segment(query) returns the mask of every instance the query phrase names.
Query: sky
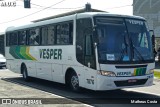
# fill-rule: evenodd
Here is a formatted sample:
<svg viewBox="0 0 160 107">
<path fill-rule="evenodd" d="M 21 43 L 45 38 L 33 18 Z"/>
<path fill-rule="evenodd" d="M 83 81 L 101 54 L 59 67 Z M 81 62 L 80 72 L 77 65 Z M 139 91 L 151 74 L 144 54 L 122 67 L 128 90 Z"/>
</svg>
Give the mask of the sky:
<svg viewBox="0 0 160 107">
<path fill-rule="evenodd" d="M 52 16 L 63 13 L 75 10 L 80 9 L 84 7 L 86 3 L 90 3 L 92 8 L 101 10 L 106 11 L 110 13 L 117 14 L 122 14 L 131 15 L 133 14 L 133 10 L 132 3 L 133 5 L 133 0 L 31 0 L 31 8 L 29 9 L 24 8 L 24 0 L 0 0 L 0 32 L 5 32 L 5 31 L 7 27 L 15 26 L 19 26 L 27 24 L 34 20 L 39 19 L 46 17 Z M 10 4 L 13 6 L 8 6 L 8 4 Z M 3 5 L 6 3 L 6 6 Z"/>
</svg>

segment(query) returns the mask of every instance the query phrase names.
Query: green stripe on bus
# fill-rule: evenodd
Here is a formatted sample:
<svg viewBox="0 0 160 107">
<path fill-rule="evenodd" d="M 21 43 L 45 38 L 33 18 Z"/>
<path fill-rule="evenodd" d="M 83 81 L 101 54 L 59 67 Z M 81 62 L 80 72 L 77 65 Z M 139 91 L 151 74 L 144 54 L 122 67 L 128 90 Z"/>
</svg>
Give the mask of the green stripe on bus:
<svg viewBox="0 0 160 107">
<path fill-rule="evenodd" d="M 15 46 L 11 46 L 13 47 L 10 47 L 9 52 L 15 59 L 20 59 L 18 55 L 16 54 L 15 50 Z"/>
<path fill-rule="evenodd" d="M 18 45 L 15 50 L 17 55 L 22 59 L 25 59 L 24 56 L 23 57 L 20 53 L 20 47 Z"/>
<path fill-rule="evenodd" d="M 26 47 L 26 52 L 27 56 L 29 56 L 32 60 L 36 60 L 31 54 L 30 56 L 29 50 L 30 52 L 30 47 Z"/>
<path fill-rule="evenodd" d="M 20 53 L 24 58 L 28 60 L 32 60 L 26 53 L 26 46 L 25 48 L 24 46 L 20 48 Z"/>
<path fill-rule="evenodd" d="M 29 47 L 23 46 L 11 46 L 9 49 L 9 53 L 16 59 L 21 59 L 32 60 L 36 60 L 33 56 L 29 54 Z"/>
</svg>

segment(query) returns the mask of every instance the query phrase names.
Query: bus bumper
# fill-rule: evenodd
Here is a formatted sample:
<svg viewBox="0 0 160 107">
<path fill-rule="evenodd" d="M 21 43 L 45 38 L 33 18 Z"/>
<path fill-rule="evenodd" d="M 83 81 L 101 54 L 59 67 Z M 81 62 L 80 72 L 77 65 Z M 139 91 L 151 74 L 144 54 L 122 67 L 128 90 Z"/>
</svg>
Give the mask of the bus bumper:
<svg viewBox="0 0 160 107">
<path fill-rule="evenodd" d="M 126 88 L 130 88 L 134 87 L 132 88 L 138 87 L 151 86 L 153 83 L 153 74 L 148 74 L 150 75 L 141 76 L 125 77 L 110 77 L 99 75 L 97 77 L 97 89 L 95 90 L 110 90 L 119 89 Z"/>
</svg>

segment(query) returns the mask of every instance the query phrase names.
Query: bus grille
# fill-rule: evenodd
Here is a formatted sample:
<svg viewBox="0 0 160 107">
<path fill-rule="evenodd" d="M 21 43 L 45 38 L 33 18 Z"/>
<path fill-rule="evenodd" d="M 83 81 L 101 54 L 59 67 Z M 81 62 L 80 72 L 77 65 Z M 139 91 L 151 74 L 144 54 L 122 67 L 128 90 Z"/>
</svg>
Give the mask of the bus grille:
<svg viewBox="0 0 160 107">
<path fill-rule="evenodd" d="M 0 64 L 5 64 L 5 62 L 0 62 Z"/>
<path fill-rule="evenodd" d="M 141 85 L 145 84 L 148 79 L 139 79 L 141 80 L 136 80 L 136 82 L 129 82 L 129 80 L 121 81 L 114 81 L 115 85 L 118 87 L 124 86 L 128 86 Z"/>
</svg>

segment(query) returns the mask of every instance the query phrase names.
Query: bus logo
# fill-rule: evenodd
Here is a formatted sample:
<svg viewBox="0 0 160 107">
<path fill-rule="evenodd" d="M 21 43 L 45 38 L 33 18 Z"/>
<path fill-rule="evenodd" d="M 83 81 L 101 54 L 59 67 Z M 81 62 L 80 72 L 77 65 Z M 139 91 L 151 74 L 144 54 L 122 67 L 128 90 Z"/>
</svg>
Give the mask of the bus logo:
<svg viewBox="0 0 160 107">
<path fill-rule="evenodd" d="M 117 76 L 131 76 L 131 72 L 117 72 Z"/>
<path fill-rule="evenodd" d="M 39 50 L 40 54 L 40 58 L 43 59 L 57 59 L 61 60 L 62 58 L 62 49 L 41 49 Z"/>
<path fill-rule="evenodd" d="M 133 76 L 141 76 L 146 74 L 146 68 L 136 68 L 135 67 Z"/>
</svg>

